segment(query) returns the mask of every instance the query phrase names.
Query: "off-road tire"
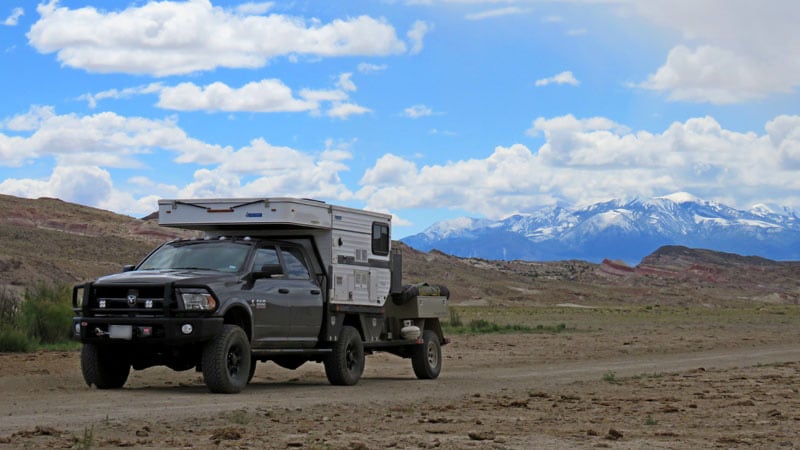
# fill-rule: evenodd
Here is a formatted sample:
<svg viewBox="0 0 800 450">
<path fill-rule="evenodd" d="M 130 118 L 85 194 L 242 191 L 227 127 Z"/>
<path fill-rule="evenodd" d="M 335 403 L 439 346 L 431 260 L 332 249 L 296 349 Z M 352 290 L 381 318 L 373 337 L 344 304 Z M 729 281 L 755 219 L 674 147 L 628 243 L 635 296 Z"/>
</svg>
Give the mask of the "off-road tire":
<svg viewBox="0 0 800 450">
<path fill-rule="evenodd" d="M 87 385 L 91 386 L 93 385 L 100 389 L 117 389 L 122 387 L 126 382 L 130 372 L 130 363 L 124 355 L 117 352 L 113 352 L 106 347 L 102 347 L 95 344 L 88 343 L 82 345 L 81 356 L 81 366 L 84 379 Z"/>
<path fill-rule="evenodd" d="M 246 333 L 239 326 L 227 324 L 223 328 L 223 332 L 205 345 L 202 356 L 202 367 L 204 380 L 209 390 L 214 393 L 238 393 L 247 385 L 251 362 L 251 356 L 249 343 Z"/>
<path fill-rule="evenodd" d="M 247 379 L 247 384 L 250 384 L 254 376 L 255 370 L 256 370 L 257 360 L 251 356 L 251 361 Z"/>
<path fill-rule="evenodd" d="M 430 330 L 425 330 L 422 335 L 422 339 L 423 343 L 415 348 L 411 356 L 413 371 L 418 379 L 435 379 L 439 376 L 442 366 L 442 355 L 440 342 L 437 334 Z"/>
<path fill-rule="evenodd" d="M 325 359 L 324 363 L 326 376 L 331 384 L 336 385 L 351 386 L 356 384 L 359 380 L 363 372 L 365 364 L 365 357 L 363 345 L 359 332 L 354 328 L 350 326 L 344 326 L 339 334 L 338 339 L 334 344 L 331 354 Z"/>
</svg>

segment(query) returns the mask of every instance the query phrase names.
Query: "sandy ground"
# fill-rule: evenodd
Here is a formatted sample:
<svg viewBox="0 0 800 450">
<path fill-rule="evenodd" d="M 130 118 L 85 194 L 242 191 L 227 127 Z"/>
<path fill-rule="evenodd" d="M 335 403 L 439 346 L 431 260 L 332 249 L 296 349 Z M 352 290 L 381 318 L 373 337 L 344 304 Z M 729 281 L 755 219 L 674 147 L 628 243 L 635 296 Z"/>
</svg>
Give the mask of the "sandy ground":
<svg viewBox="0 0 800 450">
<path fill-rule="evenodd" d="M 33 354 L 0 354 L 0 448 L 355 448 L 800 448 L 800 313 L 784 309 L 778 312 L 749 311 L 696 313 L 672 310 L 649 318 L 650 311 L 564 313 L 569 331 L 557 334 L 494 334 L 453 336 L 453 344 L 444 347 L 445 359 L 441 378 L 431 381 L 415 380 L 409 361 L 385 354 L 368 356 L 364 378 L 355 387 L 328 386 L 322 365 L 310 363 L 293 372 L 260 362 L 253 383 L 240 395 L 209 395 L 198 372 L 153 368 L 133 373 L 122 390 L 100 391 L 83 385 L 77 352 L 41 352 Z"/>
</svg>

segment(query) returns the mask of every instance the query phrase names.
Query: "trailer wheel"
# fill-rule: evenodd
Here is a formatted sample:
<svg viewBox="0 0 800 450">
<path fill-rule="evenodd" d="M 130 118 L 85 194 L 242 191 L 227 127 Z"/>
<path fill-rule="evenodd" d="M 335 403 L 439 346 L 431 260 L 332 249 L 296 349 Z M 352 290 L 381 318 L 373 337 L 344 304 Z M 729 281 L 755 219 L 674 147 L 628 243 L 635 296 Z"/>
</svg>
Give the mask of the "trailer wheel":
<svg viewBox="0 0 800 450">
<path fill-rule="evenodd" d="M 442 357 L 440 341 L 437 334 L 430 330 L 424 330 L 422 337 L 423 343 L 415 348 L 411 358 L 412 360 L 412 366 L 415 374 L 418 379 L 435 379 L 440 375 L 442 364 Z"/>
<path fill-rule="evenodd" d="M 210 391 L 214 393 L 238 393 L 247 385 L 251 362 L 251 355 L 247 336 L 240 326 L 225 324 L 222 333 L 206 344 L 203 350 L 202 361 L 203 376 L 206 384 Z"/>
<path fill-rule="evenodd" d="M 363 372 L 365 364 L 365 357 L 363 345 L 360 335 L 356 329 L 350 326 L 344 326 L 339 334 L 338 339 L 334 344 L 332 353 L 326 358 L 324 363 L 326 376 L 331 384 L 336 385 L 344 385 L 348 386 L 355 385 L 359 380 Z"/>
<path fill-rule="evenodd" d="M 81 355 L 81 363 L 82 373 L 86 384 L 90 386 L 94 385 L 99 389 L 117 389 L 122 387 L 126 382 L 130 372 L 130 364 L 124 355 L 115 354 L 104 347 L 99 346 L 95 344 L 87 343 L 82 346 Z"/>
</svg>

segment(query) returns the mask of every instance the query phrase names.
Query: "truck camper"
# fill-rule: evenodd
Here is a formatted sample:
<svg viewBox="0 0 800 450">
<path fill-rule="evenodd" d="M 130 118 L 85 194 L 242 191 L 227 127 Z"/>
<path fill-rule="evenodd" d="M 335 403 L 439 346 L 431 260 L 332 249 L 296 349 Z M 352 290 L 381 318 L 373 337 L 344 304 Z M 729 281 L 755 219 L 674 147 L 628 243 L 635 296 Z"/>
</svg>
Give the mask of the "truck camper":
<svg viewBox="0 0 800 450">
<path fill-rule="evenodd" d="M 168 199 L 159 201 L 159 225 L 201 231 L 204 237 L 167 242 L 154 250 L 137 265 L 125 267 L 122 273 L 109 275 L 73 288 L 74 338 L 82 342 L 81 363 L 85 382 L 100 389 L 122 388 L 132 368 L 138 370 L 161 364 L 176 370 L 200 370 L 210 391 L 217 393 L 237 393 L 252 380 L 257 361 L 271 361 L 287 369 L 295 369 L 307 362 L 322 362 L 328 381 L 335 385 L 355 385 L 364 371 L 365 355 L 381 351 L 410 359 L 417 379 L 436 379 L 442 368 L 441 346 L 447 343 L 439 319 L 447 316 L 448 289 L 442 285 L 403 285 L 401 254 L 391 248 L 391 215 L 296 198 L 251 198 L 243 199 Z"/>
</svg>

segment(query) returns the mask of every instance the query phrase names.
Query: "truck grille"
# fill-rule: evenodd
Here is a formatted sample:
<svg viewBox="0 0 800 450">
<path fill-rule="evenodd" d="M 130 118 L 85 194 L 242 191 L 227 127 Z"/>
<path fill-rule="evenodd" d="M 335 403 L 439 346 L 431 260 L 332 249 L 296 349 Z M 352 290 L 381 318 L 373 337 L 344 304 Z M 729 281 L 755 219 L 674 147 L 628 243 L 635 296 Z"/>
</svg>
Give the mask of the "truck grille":
<svg viewBox="0 0 800 450">
<path fill-rule="evenodd" d="M 176 309 L 175 302 L 171 300 L 171 289 L 161 286 L 93 286 L 92 294 L 88 304 L 88 311 L 91 316 L 98 317 L 151 317 L 166 316 Z"/>
</svg>

